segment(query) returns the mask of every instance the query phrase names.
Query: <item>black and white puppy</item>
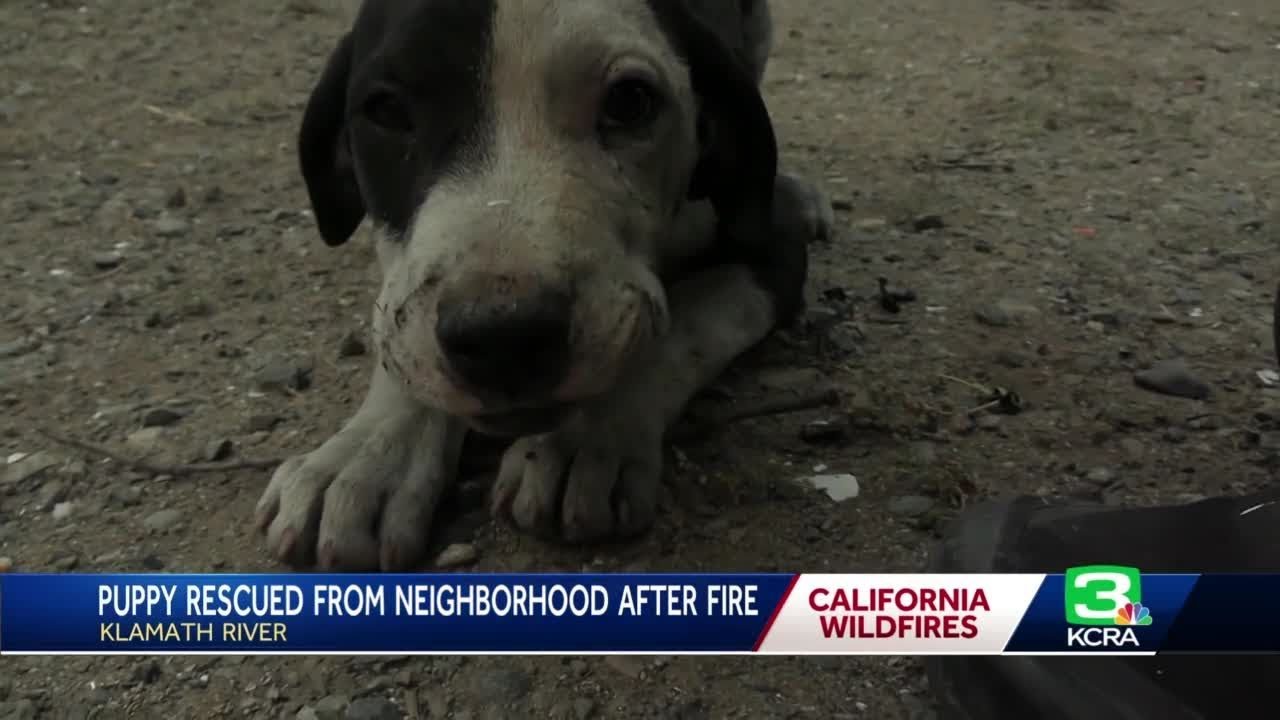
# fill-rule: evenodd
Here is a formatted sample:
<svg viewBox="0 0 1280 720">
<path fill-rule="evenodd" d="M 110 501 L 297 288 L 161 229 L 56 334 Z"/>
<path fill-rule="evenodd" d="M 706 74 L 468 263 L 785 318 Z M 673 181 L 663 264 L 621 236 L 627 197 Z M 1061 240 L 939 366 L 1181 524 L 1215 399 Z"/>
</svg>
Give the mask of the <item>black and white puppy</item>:
<svg viewBox="0 0 1280 720">
<path fill-rule="evenodd" d="M 456 472 L 462 440 L 468 430 L 516 438 L 504 457 L 493 494 L 493 511 L 525 530 L 575 541 L 634 535 L 652 526 L 662 470 L 664 434 L 691 398 L 733 360 L 802 308 L 808 241 L 831 227 L 831 206 L 812 184 L 778 173 L 775 132 L 758 88 L 772 42 L 767 0 L 365 0 L 328 61 L 306 107 L 300 134 L 301 167 L 321 236 L 330 246 L 346 243 L 367 216 L 375 228 L 383 282 L 372 318 L 378 362 L 366 400 L 344 427 L 317 449 L 281 465 L 258 505 L 258 521 L 274 554 L 287 563 L 338 569 L 406 569 L 420 561 L 438 501 Z"/>
</svg>

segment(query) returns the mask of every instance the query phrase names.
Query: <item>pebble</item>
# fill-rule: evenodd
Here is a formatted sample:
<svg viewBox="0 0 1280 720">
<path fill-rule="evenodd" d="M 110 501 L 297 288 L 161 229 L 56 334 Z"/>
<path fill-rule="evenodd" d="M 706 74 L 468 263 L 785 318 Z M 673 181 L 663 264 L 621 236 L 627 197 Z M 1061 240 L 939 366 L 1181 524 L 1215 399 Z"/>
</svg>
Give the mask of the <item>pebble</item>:
<svg viewBox="0 0 1280 720">
<path fill-rule="evenodd" d="M 139 487 L 127 484 L 120 484 L 112 487 L 108 492 L 109 499 L 116 504 L 122 507 L 134 507 L 141 503 L 142 491 Z"/>
<path fill-rule="evenodd" d="M 319 717 L 314 708 L 308 706 L 304 706 L 298 710 L 295 716 L 295 720 L 319 720 Z"/>
<path fill-rule="evenodd" d="M 347 707 L 345 715 L 346 720 L 400 720 L 404 715 L 394 703 L 384 698 L 374 697 L 364 697 L 354 701 Z"/>
<path fill-rule="evenodd" d="M 641 657 L 625 655 L 610 655 L 605 658 L 605 664 L 615 671 L 627 677 L 634 679 L 640 679 L 646 667 L 645 659 Z"/>
<path fill-rule="evenodd" d="M 93 254 L 91 260 L 95 268 L 102 270 L 107 270 L 117 268 L 123 261 L 123 255 L 117 252 L 105 252 Z"/>
<path fill-rule="evenodd" d="M 479 553 L 473 545 L 466 543 L 456 543 L 448 546 L 436 557 L 435 564 L 437 568 L 451 568 L 470 564 L 476 561 Z"/>
<path fill-rule="evenodd" d="M 169 216 L 165 216 L 155 220 L 152 226 L 153 230 L 158 237 L 163 238 L 177 238 L 185 236 L 189 232 L 191 227 L 189 222 L 180 218 Z"/>
<path fill-rule="evenodd" d="M 73 513 L 75 506 L 74 502 L 60 502 L 54 505 L 52 512 L 53 519 L 58 522 L 62 522 L 70 519 Z"/>
<path fill-rule="evenodd" d="M 313 707 L 314 713 L 319 720 L 342 720 L 347 707 L 351 704 L 350 700 L 347 696 L 334 694 L 324 697 L 317 701 Z"/>
<path fill-rule="evenodd" d="M 1170 396 L 1199 400 L 1207 399 L 1211 392 L 1208 385 L 1194 376 L 1182 358 L 1175 358 L 1158 363 L 1146 370 L 1134 374 L 1134 381 L 1137 386 L 1147 391 Z"/>
<path fill-rule="evenodd" d="M 841 502 L 855 498 L 859 495 L 860 489 L 856 476 L 845 473 L 839 474 L 823 474 L 806 477 L 801 481 L 823 491 L 835 502 Z"/>
<path fill-rule="evenodd" d="M 1113 471 L 1107 468 L 1100 467 L 1090 470 L 1086 475 L 1086 479 L 1090 482 L 1099 485 L 1109 484 L 1114 479 L 1115 475 Z"/>
<path fill-rule="evenodd" d="M 253 386 L 262 391 L 302 391 L 310 387 L 312 377 L 313 367 L 309 362 L 294 359 L 282 358 L 276 358 L 269 361 L 255 372 L 252 378 Z"/>
<path fill-rule="evenodd" d="M 153 408 L 145 412 L 142 417 L 142 424 L 144 428 L 166 427 L 175 424 L 185 416 L 181 413 L 173 409 L 162 407 L 157 408 Z"/>
<path fill-rule="evenodd" d="M 911 517 L 917 517 L 925 514 L 934 508 L 935 501 L 927 497 L 916 495 L 908 495 L 891 498 L 888 503 L 888 511 L 896 515 Z"/>
<path fill-rule="evenodd" d="M 163 509 L 149 515 L 142 521 L 145 528 L 153 532 L 164 532 L 174 527 L 182 518 L 180 511 L 173 509 Z"/>
<path fill-rule="evenodd" d="M 149 452 L 155 448 L 163 433 L 163 428 L 159 427 L 147 427 L 129 434 L 126 439 L 126 444 L 141 452 Z"/>
<path fill-rule="evenodd" d="M 847 427 L 846 423 L 832 420 L 818 420 L 806 424 L 802 427 L 800 436 L 803 441 L 812 444 L 837 444 L 845 440 Z"/>
<path fill-rule="evenodd" d="M 527 673 L 512 669 L 502 669 L 484 672 L 474 677 L 471 683 L 471 693 L 477 698 L 481 698 L 493 703 L 504 704 L 512 703 L 520 700 L 528 694 L 532 688 L 533 682 Z"/>
<path fill-rule="evenodd" d="M 75 554 L 56 558 L 52 564 L 55 570 L 66 572 L 73 570 L 79 565 L 79 557 Z"/>
<path fill-rule="evenodd" d="M 58 459 L 46 452 L 42 451 L 28 455 L 8 464 L 0 475 L 0 485 L 16 484 L 33 477 L 58 464 Z"/>
<path fill-rule="evenodd" d="M 975 318 L 981 323 L 993 327 L 1008 327 L 1014 325 L 1022 319 L 1039 314 L 1039 310 L 1033 306 L 1006 299 L 990 304 L 981 306 L 975 310 Z"/>
</svg>

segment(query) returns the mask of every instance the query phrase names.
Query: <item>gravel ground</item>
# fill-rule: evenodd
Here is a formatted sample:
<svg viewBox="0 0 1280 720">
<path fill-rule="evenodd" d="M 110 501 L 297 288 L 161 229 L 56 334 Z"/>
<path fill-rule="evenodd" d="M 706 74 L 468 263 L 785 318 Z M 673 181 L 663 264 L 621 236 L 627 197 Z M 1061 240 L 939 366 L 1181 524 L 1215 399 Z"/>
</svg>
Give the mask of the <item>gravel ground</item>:
<svg viewBox="0 0 1280 720">
<path fill-rule="evenodd" d="M 484 472 L 462 484 L 437 543 L 473 570 L 916 571 L 940 522 L 983 496 L 1019 493 L 1141 504 L 1252 490 L 1274 480 L 1280 448 L 1280 397 L 1270 342 L 1271 292 L 1280 276 L 1276 247 L 1280 128 L 1280 10 L 1272 0 L 1240 0 L 1229 6 L 1193 0 L 904 0 L 892 3 L 791 0 L 779 4 L 780 46 L 766 83 L 788 166 L 822 180 L 836 203 L 840 233 L 814 253 L 809 316 L 734 367 L 706 407 L 780 391 L 839 390 L 840 408 L 746 421 L 706 440 L 677 447 L 657 530 L 628 547 L 553 549 L 493 525 L 483 512 Z M 267 477 L 261 470 L 188 477 L 138 473 L 44 438 L 41 427 L 168 463 L 228 457 L 268 458 L 310 449 L 334 431 L 363 395 L 370 367 L 362 346 L 376 279 L 369 242 L 327 250 L 314 233 L 293 154 L 293 135 L 309 88 L 340 27 L 316 2 L 7 1 L 0 5 L 0 218 L 0 566 L 39 571 L 275 571 L 248 524 Z M 932 706 L 917 660 L 876 658 L 377 658 L 10 658 L 0 661 L 0 719 L 15 718 L 753 718 L 929 718 Z M 878 278 L 902 294 L 882 303 Z M 818 489 L 803 478 L 837 476 Z"/>
</svg>

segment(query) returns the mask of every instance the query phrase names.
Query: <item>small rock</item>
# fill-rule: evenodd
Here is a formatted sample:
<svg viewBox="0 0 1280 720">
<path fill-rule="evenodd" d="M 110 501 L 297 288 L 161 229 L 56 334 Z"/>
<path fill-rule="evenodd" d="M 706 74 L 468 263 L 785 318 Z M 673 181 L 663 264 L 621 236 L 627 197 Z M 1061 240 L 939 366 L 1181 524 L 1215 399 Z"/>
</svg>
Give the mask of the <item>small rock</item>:
<svg viewBox="0 0 1280 720">
<path fill-rule="evenodd" d="M 255 414 L 250 417 L 247 424 L 247 430 L 252 433 L 263 433 L 271 431 L 284 420 L 280 416 L 272 414 Z"/>
<path fill-rule="evenodd" d="M 351 704 L 350 700 L 347 696 L 334 694 L 327 696 L 317 701 L 313 707 L 316 715 L 320 720 L 342 720 L 347 707 Z"/>
<path fill-rule="evenodd" d="M 123 507 L 134 507 L 141 503 L 142 495 L 142 489 L 136 486 L 127 484 L 114 485 L 108 492 L 108 498 L 117 505 Z"/>
<path fill-rule="evenodd" d="M 1114 472 L 1107 468 L 1100 467 L 1090 470 L 1086 475 L 1086 480 L 1097 485 L 1105 485 L 1110 483 L 1114 480 L 1115 476 Z"/>
<path fill-rule="evenodd" d="M 155 571 L 163 570 L 166 566 L 164 560 L 153 554 L 148 554 L 141 559 L 141 564 L 146 570 Z M 217 567 L 216 562 L 214 567 Z"/>
<path fill-rule="evenodd" d="M 55 570 L 64 572 L 68 572 L 76 568 L 79 564 L 79 557 L 76 555 L 69 555 L 57 558 L 52 564 Z"/>
<path fill-rule="evenodd" d="M 910 517 L 917 517 L 925 514 L 932 510 L 935 503 L 933 499 L 927 497 L 915 495 L 893 497 L 888 504 L 888 511 L 896 515 Z"/>
<path fill-rule="evenodd" d="M 183 414 L 173 409 L 164 407 L 153 408 L 145 412 L 142 417 L 142 424 L 144 428 L 149 428 L 166 427 L 175 424 L 185 416 Z"/>
<path fill-rule="evenodd" d="M 229 439 L 219 439 L 211 440 L 205 447 L 202 457 L 206 462 L 217 462 L 228 458 L 232 455 L 234 448 L 234 443 Z"/>
<path fill-rule="evenodd" d="M 1132 460 L 1139 460 L 1146 455 L 1146 449 L 1142 442 L 1134 438 L 1125 438 L 1119 441 L 1119 446 L 1126 455 Z"/>
<path fill-rule="evenodd" d="M 993 431 L 999 428 L 1001 424 L 1001 419 L 998 415 L 988 414 L 983 414 L 978 416 L 975 420 L 978 428 L 987 431 Z"/>
<path fill-rule="evenodd" d="M 134 432 L 127 436 L 126 443 L 135 449 L 141 452 L 146 453 L 154 450 L 163 433 L 163 428 L 159 427 L 148 427 Z"/>
<path fill-rule="evenodd" d="M 61 502 L 54 505 L 52 512 L 53 519 L 57 522 L 63 522 L 71 518 L 75 507 L 74 502 Z"/>
<path fill-rule="evenodd" d="M 471 683 L 471 692 L 475 697 L 484 699 L 489 702 L 504 704 L 512 703 L 520 700 L 527 695 L 532 688 L 533 682 L 527 673 L 512 669 L 501 669 L 481 673 L 474 678 Z"/>
<path fill-rule="evenodd" d="M 975 318 L 981 323 L 993 327 L 1009 327 L 1025 319 L 1039 314 L 1039 310 L 1033 306 L 1006 299 L 982 306 L 975 310 Z"/>
<path fill-rule="evenodd" d="M 640 679 L 646 668 L 646 663 L 644 658 L 628 655 L 610 655 L 605 658 L 605 664 L 618 673 L 626 677 L 634 679 Z"/>
<path fill-rule="evenodd" d="M 447 546 L 437 557 L 434 564 L 439 568 L 451 568 L 471 564 L 478 558 L 478 552 L 473 545 L 466 543 L 457 543 Z"/>
<path fill-rule="evenodd" d="M 255 373 L 252 379 L 252 383 L 257 389 L 265 391 L 301 391 L 310 387 L 311 383 L 313 368 L 309 362 L 278 358 L 268 362 Z"/>
<path fill-rule="evenodd" d="M 818 420 L 806 424 L 802 427 L 800 436 L 803 441 L 812 444 L 837 444 L 843 441 L 846 437 L 847 423 L 830 420 Z"/>
<path fill-rule="evenodd" d="M 355 331 L 351 331 L 346 334 L 339 343 L 338 354 L 339 358 L 345 358 L 364 356 L 368 350 L 363 337 Z"/>
<path fill-rule="evenodd" d="M 14 564 L 12 558 L 5 556 L 0 556 L 0 573 L 6 573 L 11 571 Z"/>
<path fill-rule="evenodd" d="M 165 509 L 153 513 L 147 516 L 143 521 L 144 527 L 150 531 L 155 532 L 164 532 L 169 530 L 179 523 L 182 517 L 180 511 L 173 509 Z"/>
<path fill-rule="evenodd" d="M 403 717 L 403 713 L 395 704 L 384 698 L 376 697 L 365 697 L 354 700 L 347 708 L 345 715 L 346 720 L 399 720 Z"/>
<path fill-rule="evenodd" d="M 319 720 L 319 717 L 315 709 L 309 706 L 304 706 L 298 710 L 295 716 L 295 720 Z"/>
<path fill-rule="evenodd" d="M 102 270 L 108 270 L 118 267 L 123 261 L 123 256 L 117 252 L 104 252 L 93 254 L 91 261 L 95 268 Z"/>
<path fill-rule="evenodd" d="M 858 480 L 853 474 L 823 474 L 810 476 L 801 480 L 813 487 L 823 491 L 835 502 L 841 502 L 858 497 L 860 490 Z"/>
<path fill-rule="evenodd" d="M 1158 363 L 1150 368 L 1134 375 L 1135 384 L 1142 389 L 1159 394 L 1198 400 L 1207 399 L 1211 393 L 1210 386 L 1195 377 L 1182 359 L 1176 358 Z"/>
<path fill-rule="evenodd" d="M 154 221 L 152 228 L 155 234 L 161 238 L 179 238 L 188 234 L 190 230 L 190 223 L 180 218 L 169 216 L 164 216 Z"/>
<path fill-rule="evenodd" d="M 59 460 L 47 452 L 41 451 L 24 456 L 5 466 L 0 476 L 0 485 L 15 484 L 36 476 L 48 469 L 57 465 Z"/>
</svg>

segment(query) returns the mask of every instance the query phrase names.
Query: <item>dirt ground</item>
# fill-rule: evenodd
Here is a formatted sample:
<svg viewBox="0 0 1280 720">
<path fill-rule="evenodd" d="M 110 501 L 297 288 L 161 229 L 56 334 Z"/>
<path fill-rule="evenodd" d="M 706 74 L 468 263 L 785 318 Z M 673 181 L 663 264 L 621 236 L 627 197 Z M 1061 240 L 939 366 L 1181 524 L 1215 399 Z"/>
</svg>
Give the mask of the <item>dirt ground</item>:
<svg viewBox="0 0 1280 720">
<path fill-rule="evenodd" d="M 1280 388 L 1271 387 L 1270 294 L 1280 276 L 1280 9 L 1273 0 L 1023 0 L 852 2 L 847 0 L 788 0 L 776 4 L 781 33 L 766 87 L 788 166 L 823 181 L 837 207 L 838 237 L 814 250 L 808 319 L 751 354 L 697 410 L 783 391 L 840 390 L 842 407 L 742 422 L 707 440 L 678 447 L 658 528 L 626 548 L 552 549 L 490 523 L 482 510 L 483 479 L 464 482 L 438 543 L 471 543 L 477 570 L 905 571 L 919 569 L 940 522 L 981 497 L 1018 493 L 1147 504 L 1252 490 L 1274 481 L 1280 444 Z M 223 455 L 263 459 L 312 449 L 339 427 L 365 391 L 370 359 L 358 353 L 376 282 L 368 239 L 334 251 L 323 247 L 309 219 L 292 147 L 303 101 L 340 26 L 317 2 L 8 1 L 0 4 L 0 408 L 0 552 L 17 569 L 39 571 L 277 571 L 248 526 L 266 471 L 156 478 L 50 441 L 41 428 L 172 463 Z M 0 718 L 233 717 L 270 718 L 929 718 L 933 712 L 919 663 L 910 659 L 326 658 L 5 659 L 0 664 Z M 1212 391 L 1206 400 L 1175 397 L 1140 389 L 1134 374 L 1177 357 Z M 818 472 L 856 475 L 861 494 L 839 502 L 797 481 Z M 982 387 L 1002 387 L 1022 398 L 1020 413 L 986 409 Z M 305 390 L 259 391 L 264 369 L 286 382 L 310 366 Z M 878 302 L 877 278 L 916 295 L 891 313 Z"/>
</svg>

